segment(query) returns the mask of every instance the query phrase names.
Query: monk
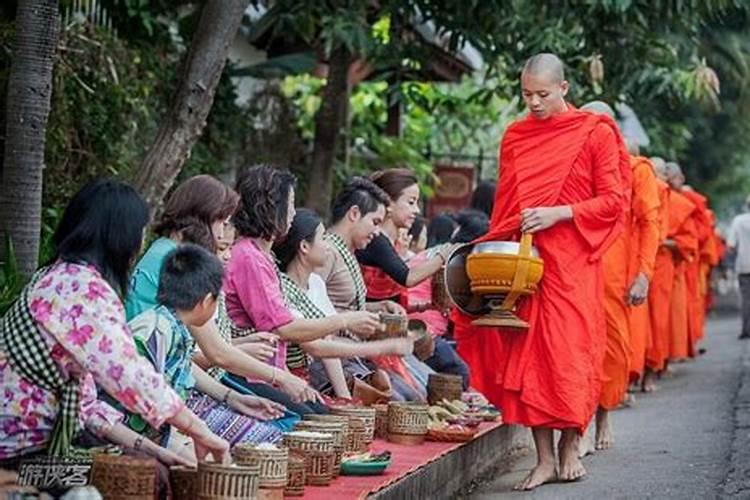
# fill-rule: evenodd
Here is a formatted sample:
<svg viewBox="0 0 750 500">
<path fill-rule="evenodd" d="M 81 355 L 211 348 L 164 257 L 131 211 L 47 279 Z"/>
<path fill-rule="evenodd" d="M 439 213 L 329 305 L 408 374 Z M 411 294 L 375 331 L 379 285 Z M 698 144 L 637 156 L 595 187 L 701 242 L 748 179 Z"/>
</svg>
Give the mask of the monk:
<svg viewBox="0 0 750 500">
<path fill-rule="evenodd" d="M 601 257 L 622 230 L 630 175 L 629 161 L 616 125 L 609 117 L 576 110 L 564 100 L 568 90 L 561 61 L 553 54 L 540 54 L 528 59 L 521 76 L 523 97 L 530 114 L 509 126 L 502 140 L 500 156 L 500 175 L 489 233 L 481 241 L 518 240 L 523 233 L 534 234 L 534 244 L 545 264 L 544 274 L 537 293 L 521 301 L 516 314 L 530 323 L 528 330 L 499 329 L 482 333 L 482 341 L 459 339 L 459 354 L 475 369 L 491 377 L 491 397 L 501 408 L 505 422 L 524 425 L 532 429 L 537 455 L 537 465 L 515 489 L 529 490 L 553 480 L 575 481 L 587 474 L 578 456 L 578 441 L 598 405 L 605 340 Z M 552 432 L 561 429 L 557 460 Z M 483 358 L 488 343 L 496 350 L 488 361 Z M 492 342 L 484 342 L 484 335 L 495 334 Z M 481 365 L 491 361 L 492 368 Z"/>
<path fill-rule="evenodd" d="M 603 363 L 602 376 L 602 386 L 596 416 L 595 450 L 609 449 L 614 443 L 609 417 L 609 412 L 617 408 L 624 400 L 629 383 L 629 369 L 631 361 L 631 351 L 629 325 L 628 295 L 630 282 L 629 277 L 629 256 L 631 252 L 631 229 L 628 224 L 625 229 L 615 240 L 601 258 L 606 278 L 604 282 L 604 307 L 606 322 L 606 346 Z M 582 110 L 602 114 L 614 119 L 616 115 L 609 105 L 600 101 L 595 101 L 582 106 Z M 632 206 L 637 196 L 632 185 L 631 190 L 631 206 L 626 207 L 625 214 L 626 221 L 632 220 Z M 587 450 L 581 450 L 580 454 L 586 454 Z"/>
<path fill-rule="evenodd" d="M 632 280 L 627 299 L 629 306 L 628 315 L 631 346 L 630 381 L 635 382 L 640 381 L 644 375 L 645 368 L 646 352 L 653 342 L 653 336 L 648 294 L 655 271 L 656 257 L 661 242 L 659 213 L 661 202 L 654 166 L 649 159 L 638 155 L 637 145 L 632 148 L 633 190 L 632 215 L 630 229 L 631 234 L 629 268 L 628 275 Z"/>
<path fill-rule="evenodd" d="M 652 157 L 651 162 L 654 167 L 659 200 L 659 245 L 655 259 L 654 272 L 649 290 L 648 302 L 651 328 L 651 340 L 646 351 L 645 370 L 642 382 L 642 392 L 654 392 L 657 388 L 655 382 L 656 377 L 665 369 L 669 354 L 670 338 L 670 311 L 671 297 L 674 284 L 674 262 L 673 251 L 667 243 L 667 239 L 670 234 L 670 197 L 671 189 L 667 182 L 666 163 L 662 158 Z"/>
<path fill-rule="evenodd" d="M 683 180 L 681 170 L 675 162 L 667 162 L 666 166 L 668 182 L 671 188 L 670 199 L 670 229 L 671 233 L 666 243 L 673 250 L 674 266 L 674 282 L 669 309 L 670 317 L 670 338 L 669 359 L 675 361 L 682 361 L 688 358 L 691 353 L 690 340 L 690 325 L 688 279 L 688 266 L 695 259 L 698 248 L 698 234 L 693 214 L 696 209 L 696 205 L 681 193 L 682 184 Z"/>
</svg>

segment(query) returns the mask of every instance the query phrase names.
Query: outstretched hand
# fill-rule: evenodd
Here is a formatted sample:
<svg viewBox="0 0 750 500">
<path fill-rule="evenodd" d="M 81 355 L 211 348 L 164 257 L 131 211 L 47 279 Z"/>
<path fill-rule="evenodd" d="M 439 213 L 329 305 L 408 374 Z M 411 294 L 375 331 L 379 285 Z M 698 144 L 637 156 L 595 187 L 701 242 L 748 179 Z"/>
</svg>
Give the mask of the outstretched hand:
<svg viewBox="0 0 750 500">
<path fill-rule="evenodd" d="M 545 230 L 553 226 L 559 222 L 572 219 L 572 209 L 568 206 L 556 206 L 554 207 L 542 207 L 528 208 L 521 211 L 521 231 L 524 233 L 534 233 Z"/>
<path fill-rule="evenodd" d="M 229 395 L 227 402 L 228 406 L 234 410 L 246 416 L 262 420 L 272 420 L 284 416 L 284 407 L 277 403 L 264 398 L 242 394 L 232 391 Z"/>
</svg>

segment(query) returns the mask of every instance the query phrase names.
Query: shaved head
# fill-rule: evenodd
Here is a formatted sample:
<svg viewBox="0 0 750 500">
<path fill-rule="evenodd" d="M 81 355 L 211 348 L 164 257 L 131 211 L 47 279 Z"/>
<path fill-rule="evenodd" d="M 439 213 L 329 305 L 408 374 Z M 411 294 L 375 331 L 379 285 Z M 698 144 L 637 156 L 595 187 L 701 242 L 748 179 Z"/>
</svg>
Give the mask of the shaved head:
<svg viewBox="0 0 750 500">
<path fill-rule="evenodd" d="M 639 156 L 640 154 L 640 148 L 638 143 L 636 139 L 630 138 L 625 138 L 625 141 L 626 147 L 630 155 L 635 156 Z"/>
<path fill-rule="evenodd" d="M 591 101 L 580 108 L 595 114 L 606 115 L 613 119 L 617 118 L 616 117 L 615 112 L 610 105 L 603 101 Z"/>
<path fill-rule="evenodd" d="M 568 83 L 564 78 L 563 62 L 556 56 L 547 52 L 530 57 L 525 64 L 521 76 L 521 84 L 524 101 L 532 116 L 538 119 L 545 120 L 555 115 L 565 113 L 568 109 L 565 99 L 568 89 Z"/>
<path fill-rule="evenodd" d="M 667 180 L 670 185 L 675 189 L 681 189 L 684 185 L 685 181 L 685 177 L 679 164 L 675 162 L 666 162 L 666 168 Z"/>
<path fill-rule="evenodd" d="M 666 163 L 664 159 L 660 157 L 651 157 L 650 159 L 654 167 L 655 173 L 658 178 L 663 181 L 667 181 L 667 174 Z"/>
<path fill-rule="evenodd" d="M 556 83 L 560 83 L 565 80 L 563 63 L 556 55 L 549 53 L 540 53 L 529 58 L 524 65 L 522 75 L 527 74 L 539 76 L 544 75 L 551 77 Z"/>
</svg>

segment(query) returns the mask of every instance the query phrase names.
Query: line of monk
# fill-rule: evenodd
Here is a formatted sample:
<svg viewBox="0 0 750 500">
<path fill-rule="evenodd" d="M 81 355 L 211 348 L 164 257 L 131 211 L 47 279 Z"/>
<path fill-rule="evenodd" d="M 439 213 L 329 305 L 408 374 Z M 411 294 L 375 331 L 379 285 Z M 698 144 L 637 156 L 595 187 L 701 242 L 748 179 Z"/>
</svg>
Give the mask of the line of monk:
<svg viewBox="0 0 750 500">
<path fill-rule="evenodd" d="M 614 444 L 608 413 L 635 400 L 629 392 L 656 390 L 655 381 L 672 363 L 696 356 L 703 337 L 709 274 L 720 258 L 714 227 L 715 220 L 706 198 L 687 186 L 679 165 L 640 155 L 635 141 L 625 141 L 608 104 L 594 101 L 578 109 L 566 100 L 568 89 L 561 60 L 553 54 L 539 54 L 527 60 L 521 75 L 522 94 L 530 113 L 509 126 L 500 145 L 499 180 L 489 233 L 479 241 L 518 240 L 523 233 L 530 233 L 546 268 L 538 292 L 519 303 L 516 313 L 530 324 L 528 330 L 472 327 L 470 318 L 454 312 L 457 351 L 471 365 L 472 383 L 503 411 L 504 422 L 531 427 L 537 454 L 537 465 L 515 488 L 528 491 L 550 481 L 577 481 L 587 473 L 580 459 L 590 450 L 585 446 L 588 424 L 596 422 L 595 449 L 605 450 Z M 553 432 L 561 431 L 556 447 Z"/>
</svg>

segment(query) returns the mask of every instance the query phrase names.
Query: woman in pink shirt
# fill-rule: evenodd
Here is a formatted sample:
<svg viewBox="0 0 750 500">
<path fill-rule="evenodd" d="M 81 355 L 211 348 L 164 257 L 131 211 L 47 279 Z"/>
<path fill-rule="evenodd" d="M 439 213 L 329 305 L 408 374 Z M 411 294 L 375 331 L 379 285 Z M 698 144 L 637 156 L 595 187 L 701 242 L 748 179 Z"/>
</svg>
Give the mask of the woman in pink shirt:
<svg viewBox="0 0 750 500">
<path fill-rule="evenodd" d="M 286 305 L 282 291 L 276 263 L 271 250 L 274 242 L 287 234 L 295 214 L 294 204 L 296 179 L 290 172 L 267 165 L 257 165 L 239 174 L 236 189 L 241 197 L 240 206 L 233 220 L 239 237 L 234 246 L 227 267 L 224 287 L 227 311 L 233 325 L 233 336 L 242 336 L 254 331 L 264 331 L 276 333 L 280 339 L 276 354 L 269 362 L 279 373 L 286 370 L 286 342 L 303 343 L 322 338 L 340 331 L 348 330 L 367 337 L 380 327 L 378 315 L 364 311 L 348 312 L 320 319 L 296 319 Z M 297 413 L 326 412 L 325 407 L 319 404 L 320 396 L 310 387 L 307 391 L 307 403 L 296 403 L 283 393 L 267 385 L 248 381 L 248 386 L 255 394 L 278 402 Z"/>
</svg>

